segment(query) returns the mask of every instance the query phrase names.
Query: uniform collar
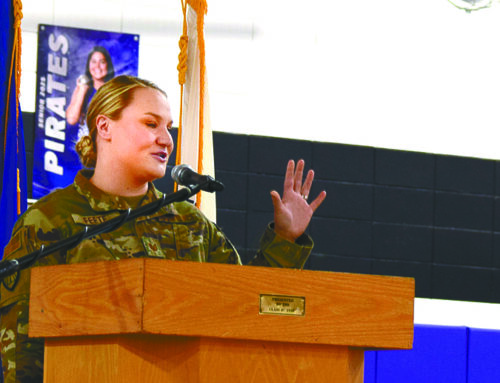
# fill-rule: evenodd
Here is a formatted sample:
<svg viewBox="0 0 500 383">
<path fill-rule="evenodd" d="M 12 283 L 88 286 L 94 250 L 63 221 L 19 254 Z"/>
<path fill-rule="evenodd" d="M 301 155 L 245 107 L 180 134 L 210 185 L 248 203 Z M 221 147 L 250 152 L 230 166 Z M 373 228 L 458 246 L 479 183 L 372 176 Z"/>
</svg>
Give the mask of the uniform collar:
<svg viewBox="0 0 500 383">
<path fill-rule="evenodd" d="M 130 207 L 126 199 L 116 195 L 109 194 L 101 190 L 91 183 L 90 180 L 93 174 L 93 170 L 89 169 L 82 169 L 77 174 L 74 180 L 74 185 L 78 193 L 86 199 L 93 210 L 107 212 L 115 210 L 128 210 Z M 148 185 L 148 190 L 147 192 L 139 204 L 141 206 L 157 200 L 162 197 L 163 193 L 156 189 L 156 188 L 151 181 Z M 159 211 L 150 216 L 155 216 L 160 214 L 164 214 L 168 212 L 175 214 L 174 208 L 170 205 L 164 207 Z"/>
</svg>

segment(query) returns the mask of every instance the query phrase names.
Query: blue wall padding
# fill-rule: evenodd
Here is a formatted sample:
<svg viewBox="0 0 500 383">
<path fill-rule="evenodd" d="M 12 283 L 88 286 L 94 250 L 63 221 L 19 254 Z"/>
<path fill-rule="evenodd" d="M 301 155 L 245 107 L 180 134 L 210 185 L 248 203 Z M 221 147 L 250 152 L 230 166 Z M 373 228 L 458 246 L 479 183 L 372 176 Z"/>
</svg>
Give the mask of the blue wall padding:
<svg viewBox="0 0 500 383">
<path fill-rule="evenodd" d="M 375 351 L 365 351 L 364 358 L 364 383 L 376 383 L 376 370 L 377 352 Z"/>
<path fill-rule="evenodd" d="M 444 382 L 467 383 L 467 343 L 468 329 L 464 327 L 455 327 L 437 326 L 415 325 L 413 350 L 376 351 L 376 367 L 370 366 L 365 374 L 368 382 L 383 383 L 412 383 L 433 382 L 440 383 Z M 375 381 L 370 377 L 375 370 Z M 370 354 L 369 359 L 374 359 Z"/>
<path fill-rule="evenodd" d="M 420 382 L 496 383 L 500 381 L 500 330 L 477 329 L 461 327 L 415 325 L 414 340 L 414 346 L 412 350 L 391 351 L 365 351 L 365 368 L 364 375 L 365 383 Z"/>
<path fill-rule="evenodd" d="M 500 382 L 500 331 L 496 330 L 469 329 L 469 347 L 468 370 L 468 383 L 479 383 Z"/>
</svg>

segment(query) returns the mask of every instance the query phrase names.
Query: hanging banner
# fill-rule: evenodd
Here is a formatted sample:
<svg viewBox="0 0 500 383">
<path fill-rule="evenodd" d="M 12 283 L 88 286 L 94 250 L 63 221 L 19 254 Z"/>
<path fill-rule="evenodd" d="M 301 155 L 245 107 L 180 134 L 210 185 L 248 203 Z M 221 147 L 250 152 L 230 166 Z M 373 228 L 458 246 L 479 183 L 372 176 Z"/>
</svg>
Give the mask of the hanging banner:
<svg viewBox="0 0 500 383">
<path fill-rule="evenodd" d="M 39 25 L 38 42 L 37 87 L 35 119 L 36 123 L 34 151 L 33 178 L 33 198 L 38 199 L 55 189 L 65 187 L 73 182 L 75 175 L 82 167 L 75 149 L 75 145 L 79 138 L 88 133 L 85 117 L 88 104 L 99 87 L 115 76 L 125 74 L 138 76 L 138 66 L 139 35 L 82 29 L 48 25 Z"/>
</svg>

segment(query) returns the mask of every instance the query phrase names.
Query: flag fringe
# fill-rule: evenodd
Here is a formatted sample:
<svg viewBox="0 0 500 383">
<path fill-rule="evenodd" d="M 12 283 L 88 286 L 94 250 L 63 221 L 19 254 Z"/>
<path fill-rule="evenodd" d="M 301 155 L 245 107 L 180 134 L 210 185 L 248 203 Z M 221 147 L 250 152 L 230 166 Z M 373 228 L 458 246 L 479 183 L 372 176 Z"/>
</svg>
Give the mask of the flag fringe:
<svg viewBox="0 0 500 383">
<path fill-rule="evenodd" d="M 6 151 L 7 136 L 9 112 L 10 98 L 12 83 L 12 77 L 15 77 L 16 97 L 16 143 L 17 145 L 16 152 L 19 153 L 19 99 L 20 92 L 21 72 L 21 21 L 23 16 L 22 11 L 22 4 L 21 0 L 13 0 L 13 11 L 14 21 L 13 25 L 14 31 L 14 35 L 12 49 L 11 62 L 9 74 L 8 86 L 6 96 L 6 109 L 4 127 L 4 154 Z M 16 168 L 17 172 L 17 212 L 19 216 L 21 213 L 21 190 L 20 183 L 19 168 Z"/>
<path fill-rule="evenodd" d="M 184 86 L 187 69 L 187 49 L 188 45 L 187 26 L 187 4 L 197 13 L 197 28 L 198 46 L 200 65 L 200 83 L 199 118 L 198 141 L 198 156 L 197 173 L 203 173 L 203 161 L 204 133 L 205 77 L 205 52 L 204 29 L 204 16 L 207 12 L 207 4 L 206 0 L 181 0 L 183 15 L 183 33 L 179 41 L 179 45 L 180 49 L 178 69 L 179 73 L 179 83 L 181 86 L 180 110 L 179 125 L 177 143 L 177 147 L 176 164 L 179 164 L 181 157 L 182 131 L 183 99 Z M 201 204 L 201 198 L 197 198 L 196 205 L 199 208 Z"/>
<path fill-rule="evenodd" d="M 183 33 L 180 38 L 179 43 L 180 52 L 178 57 L 179 61 L 177 68 L 178 72 L 178 81 L 180 85 L 180 108 L 178 129 L 177 144 L 176 165 L 180 164 L 181 158 L 182 130 L 183 103 L 184 85 L 186 81 L 187 65 L 187 56 L 188 43 L 186 11 L 187 11 L 187 4 L 185 0 L 181 0 L 182 9 L 183 13 Z M 174 184 L 175 190 L 176 192 L 178 188 L 177 183 Z"/>
</svg>

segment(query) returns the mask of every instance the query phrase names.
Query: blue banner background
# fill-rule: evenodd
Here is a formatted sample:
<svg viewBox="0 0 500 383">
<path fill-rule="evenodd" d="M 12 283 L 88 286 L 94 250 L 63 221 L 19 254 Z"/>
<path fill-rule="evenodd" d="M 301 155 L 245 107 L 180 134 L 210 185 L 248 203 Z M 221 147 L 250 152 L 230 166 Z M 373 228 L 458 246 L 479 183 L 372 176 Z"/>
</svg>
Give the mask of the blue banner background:
<svg viewBox="0 0 500 383">
<path fill-rule="evenodd" d="M 66 124 L 64 113 L 69 104 L 79 76 L 85 73 L 88 53 L 96 46 L 101 46 L 107 49 L 110 54 L 116 76 L 123 74 L 138 75 L 138 61 L 139 39 L 138 35 L 39 24 L 37 76 L 37 89 L 35 119 L 35 134 L 33 176 L 33 198 L 39 199 L 55 189 L 64 187 L 72 183 L 76 174 L 82 167 L 74 147 L 77 142 L 80 126 Z"/>
</svg>

